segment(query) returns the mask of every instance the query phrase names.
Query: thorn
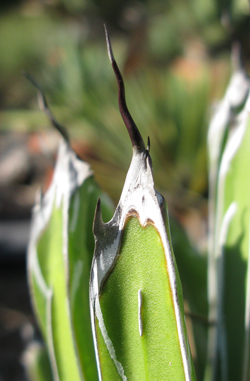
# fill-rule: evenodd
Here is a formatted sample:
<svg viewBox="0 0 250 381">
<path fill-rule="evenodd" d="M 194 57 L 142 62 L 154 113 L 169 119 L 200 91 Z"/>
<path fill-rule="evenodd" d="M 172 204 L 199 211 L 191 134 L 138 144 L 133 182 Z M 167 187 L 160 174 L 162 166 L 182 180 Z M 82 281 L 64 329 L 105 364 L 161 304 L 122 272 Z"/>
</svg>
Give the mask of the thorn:
<svg viewBox="0 0 250 381">
<path fill-rule="evenodd" d="M 93 232 L 95 236 L 95 237 L 99 235 L 103 230 L 104 224 L 102 217 L 101 204 L 101 199 L 99 198 L 97 202 L 94 219 L 93 226 Z"/>
<path fill-rule="evenodd" d="M 118 101 L 120 112 L 129 134 L 133 148 L 136 148 L 139 153 L 145 151 L 145 146 L 141 135 L 127 107 L 125 96 L 125 89 L 123 79 L 113 54 L 112 48 L 108 32 L 105 23 L 104 25 L 108 54 L 111 63 L 117 80 L 118 88 Z"/>
<path fill-rule="evenodd" d="M 62 136 L 69 144 L 69 136 L 67 131 L 65 127 L 58 123 L 54 116 L 53 115 L 50 109 L 44 92 L 40 85 L 37 83 L 31 75 L 25 72 L 24 71 L 24 76 L 38 89 L 42 102 L 42 107 L 44 112 L 45 112 L 49 119 L 51 123 Z"/>
<path fill-rule="evenodd" d="M 107 47 L 109 59 L 112 65 L 115 61 L 115 59 L 113 53 L 110 39 L 106 26 L 106 24 L 104 24 L 105 35 L 106 39 Z"/>
<path fill-rule="evenodd" d="M 148 135 L 147 148 L 148 154 L 150 151 L 150 139 Z"/>
</svg>

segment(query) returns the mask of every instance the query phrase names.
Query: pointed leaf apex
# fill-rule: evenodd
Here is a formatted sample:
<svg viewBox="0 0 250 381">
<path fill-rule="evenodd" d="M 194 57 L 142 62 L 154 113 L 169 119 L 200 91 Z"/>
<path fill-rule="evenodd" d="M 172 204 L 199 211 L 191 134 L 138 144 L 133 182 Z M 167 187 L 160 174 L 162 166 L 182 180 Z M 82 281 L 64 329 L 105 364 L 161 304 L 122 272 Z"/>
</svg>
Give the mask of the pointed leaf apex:
<svg viewBox="0 0 250 381">
<path fill-rule="evenodd" d="M 145 152 L 145 146 L 141 135 L 129 111 L 127 107 L 125 96 L 125 89 L 123 79 L 113 54 L 112 48 L 108 32 L 106 27 L 104 23 L 104 25 L 108 54 L 111 63 L 117 80 L 118 88 L 118 100 L 120 112 L 129 134 L 133 148 L 137 152 Z"/>
<path fill-rule="evenodd" d="M 42 108 L 48 117 L 51 123 L 61 135 L 68 144 L 69 142 L 69 136 L 67 131 L 65 127 L 60 124 L 55 118 L 50 109 L 44 92 L 40 85 L 37 83 L 31 75 L 25 72 L 24 73 L 25 77 L 37 88 L 42 102 Z"/>
<path fill-rule="evenodd" d="M 93 228 L 93 232 L 95 236 L 99 235 L 102 230 L 103 232 L 104 224 L 102 217 L 101 204 L 101 199 L 99 198 L 97 202 L 94 219 Z"/>
<path fill-rule="evenodd" d="M 148 153 L 150 153 L 150 139 L 148 135 L 147 148 Z"/>
<path fill-rule="evenodd" d="M 104 24 L 104 28 L 105 32 L 106 42 L 107 46 L 108 54 L 111 64 L 115 61 L 112 48 L 109 35 L 107 29 L 106 24 Z"/>
</svg>

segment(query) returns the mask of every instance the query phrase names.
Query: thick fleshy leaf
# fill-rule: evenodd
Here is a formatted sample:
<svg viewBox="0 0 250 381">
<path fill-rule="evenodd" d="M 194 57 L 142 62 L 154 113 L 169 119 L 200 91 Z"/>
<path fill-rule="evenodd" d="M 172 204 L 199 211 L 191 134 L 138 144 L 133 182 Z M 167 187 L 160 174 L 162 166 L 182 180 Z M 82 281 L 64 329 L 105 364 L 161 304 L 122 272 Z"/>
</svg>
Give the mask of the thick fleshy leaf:
<svg viewBox="0 0 250 381">
<path fill-rule="evenodd" d="M 109 56 L 117 78 L 119 87 L 119 103 L 121 114 L 129 132 L 133 148 L 133 156 L 120 200 L 112 220 L 104 225 L 102 220 L 100 202 L 97 206 L 94 227 L 96 246 L 91 272 L 90 291 L 91 314 L 99 376 L 99 380 L 158 380 L 162 379 L 196 380 L 190 352 L 186 330 L 181 286 L 170 239 L 168 221 L 165 227 L 165 203 L 163 197 L 155 191 L 149 147 L 146 149 L 140 134 L 126 106 L 123 81 L 113 55 L 109 39 L 107 34 Z"/>
<path fill-rule="evenodd" d="M 244 105 L 248 95 L 249 87 L 249 79 L 246 73 L 242 68 L 239 62 L 239 54 L 238 49 L 236 46 L 232 56 L 234 62 L 235 68 L 224 98 L 217 106 L 209 126 L 208 135 L 209 170 L 209 247 L 210 257 L 212 257 L 214 251 L 215 237 L 215 218 L 216 210 L 217 188 L 218 176 L 222 154 L 224 149 L 229 128 L 237 114 Z"/>
<path fill-rule="evenodd" d="M 209 283 L 210 293 L 210 317 L 217 323 L 210 330 L 209 364 L 207 372 L 207 380 L 212 376 L 214 380 L 228 380 L 243 379 L 244 350 L 246 337 L 245 319 L 247 294 L 247 272 L 249 252 L 250 195 L 250 179 L 247 168 L 250 157 L 249 145 L 250 147 L 249 99 L 244 101 L 249 90 L 249 80 L 245 78 L 245 88 L 237 88 L 240 92 L 245 89 L 245 94 L 242 99 L 243 110 L 235 114 L 228 122 L 229 126 L 228 135 L 218 171 L 218 183 L 215 213 L 214 246 L 210 253 Z"/>
<path fill-rule="evenodd" d="M 224 196 L 218 196 L 218 185 L 219 173 L 224 150 L 227 141 L 229 129 L 230 131 L 238 114 L 244 106 L 248 95 L 249 87 L 249 79 L 246 73 L 242 68 L 239 62 L 239 53 L 236 48 L 232 57 L 235 65 L 235 69 L 224 98 L 219 104 L 209 126 L 208 137 L 209 169 L 209 231 L 208 250 L 209 254 L 208 259 L 208 279 L 209 313 L 209 318 L 211 323 L 209 331 L 208 358 L 206 373 L 206 379 L 210 380 L 214 365 L 214 361 L 216 350 L 216 327 L 214 323 L 217 319 L 219 301 L 218 296 L 218 288 L 220 288 L 218 273 L 217 248 L 219 237 L 220 226 L 222 218 L 220 209 L 222 200 Z M 218 215 L 220 212 L 220 218 Z"/>
<path fill-rule="evenodd" d="M 67 380 L 71 379 L 78 380 L 98 380 L 97 374 L 91 329 L 88 292 L 89 274 L 94 246 L 94 241 L 92 237 L 92 223 L 96 201 L 102 194 L 93 177 L 89 165 L 78 159 L 68 143 L 64 139 L 60 145 L 53 181 L 47 193 L 40 198 L 34 209 L 31 236 L 29 247 L 29 275 L 33 301 L 44 337 L 47 344 L 52 365 L 54 379 Z M 110 202 L 104 197 L 104 205 L 109 204 L 106 209 L 108 218 L 111 213 L 107 210 L 112 208 Z"/>
</svg>

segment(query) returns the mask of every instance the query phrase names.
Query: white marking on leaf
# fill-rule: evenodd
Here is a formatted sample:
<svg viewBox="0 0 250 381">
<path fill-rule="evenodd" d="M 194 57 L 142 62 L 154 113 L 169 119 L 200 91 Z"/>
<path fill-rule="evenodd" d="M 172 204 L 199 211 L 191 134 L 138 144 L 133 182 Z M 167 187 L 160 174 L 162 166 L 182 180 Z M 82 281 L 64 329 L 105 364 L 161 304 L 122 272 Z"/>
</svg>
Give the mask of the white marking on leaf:
<svg viewBox="0 0 250 381">
<path fill-rule="evenodd" d="M 142 308 L 143 298 L 142 291 L 143 290 L 139 289 L 138 294 L 138 317 L 139 333 L 141 337 L 143 334 L 143 329 L 142 312 Z"/>
</svg>

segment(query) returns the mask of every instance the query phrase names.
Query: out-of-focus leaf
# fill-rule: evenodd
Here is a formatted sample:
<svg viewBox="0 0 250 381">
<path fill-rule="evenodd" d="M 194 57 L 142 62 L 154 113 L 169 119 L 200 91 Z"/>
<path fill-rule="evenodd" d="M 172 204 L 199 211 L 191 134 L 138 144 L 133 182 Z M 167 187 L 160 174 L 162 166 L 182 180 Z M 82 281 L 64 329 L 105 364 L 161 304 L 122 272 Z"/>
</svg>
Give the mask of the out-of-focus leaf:
<svg viewBox="0 0 250 381">
<path fill-rule="evenodd" d="M 221 375 L 226 374 L 228 380 L 235 380 L 243 370 L 243 366 L 245 333 L 246 292 L 247 272 L 247 266 L 249 255 L 250 195 L 250 179 L 248 175 L 248 168 L 247 164 L 250 159 L 249 145 L 250 146 L 249 100 L 244 109 L 238 116 L 237 123 L 228 140 L 222 159 L 219 177 L 218 204 L 218 208 L 217 223 L 220 228 L 217 246 L 215 248 L 217 256 L 217 274 L 220 287 L 217 326 L 218 326 L 217 337 L 218 358 L 217 372 Z"/>
<path fill-rule="evenodd" d="M 209 218 L 208 247 L 209 254 L 208 261 L 208 271 L 209 309 L 209 317 L 211 321 L 215 321 L 217 313 L 218 293 L 216 282 L 217 277 L 216 247 L 216 241 L 218 244 L 219 224 L 216 230 L 216 222 L 217 206 L 219 209 L 221 200 L 217 199 L 218 195 L 218 176 L 222 157 L 229 128 L 232 127 L 235 118 L 237 114 L 245 104 L 249 89 L 249 80 L 245 72 L 240 66 L 238 62 L 238 53 L 236 50 L 233 57 L 235 65 L 235 69 L 224 98 L 218 105 L 210 124 L 208 134 L 209 173 Z M 214 325 L 210 329 L 209 344 L 209 351 L 208 353 L 210 365 L 213 362 L 215 346 Z"/>
<path fill-rule="evenodd" d="M 47 344 L 52 366 L 54 379 L 67 380 L 71 379 L 78 380 L 97 380 L 97 374 L 90 322 L 88 292 L 89 274 L 94 245 L 94 241 L 92 237 L 92 225 L 95 206 L 97 200 L 102 194 L 93 177 L 89 165 L 78 159 L 67 141 L 62 141 L 59 147 L 58 157 L 52 183 L 46 194 L 40 198 L 34 209 L 30 242 L 29 247 L 29 276 L 34 306 L 38 317 L 43 335 Z M 108 199 L 104 197 L 104 204 L 107 205 L 106 212 L 106 218 L 110 213 L 111 205 Z"/>
<path fill-rule="evenodd" d="M 250 137 L 249 110 L 249 96 L 246 101 L 246 96 L 249 91 L 249 82 L 245 75 L 242 75 L 243 85 L 231 88 L 233 98 L 238 100 L 235 110 L 231 109 L 225 121 L 228 125 L 228 135 L 226 139 L 225 147 L 223 147 L 222 139 L 218 139 L 221 146 L 217 152 L 217 164 L 214 176 L 218 176 L 218 189 L 214 190 L 217 203 L 213 205 L 216 209 L 211 211 L 215 216 L 214 242 L 210 254 L 209 264 L 210 318 L 216 322 L 210 329 L 209 362 L 207 372 L 207 379 L 222 380 L 228 380 L 243 379 L 244 348 L 248 330 L 245 327 L 245 319 L 247 295 L 247 272 L 249 252 L 250 195 L 250 184 L 248 172 Z M 239 111 L 239 106 L 245 106 Z"/>
</svg>

